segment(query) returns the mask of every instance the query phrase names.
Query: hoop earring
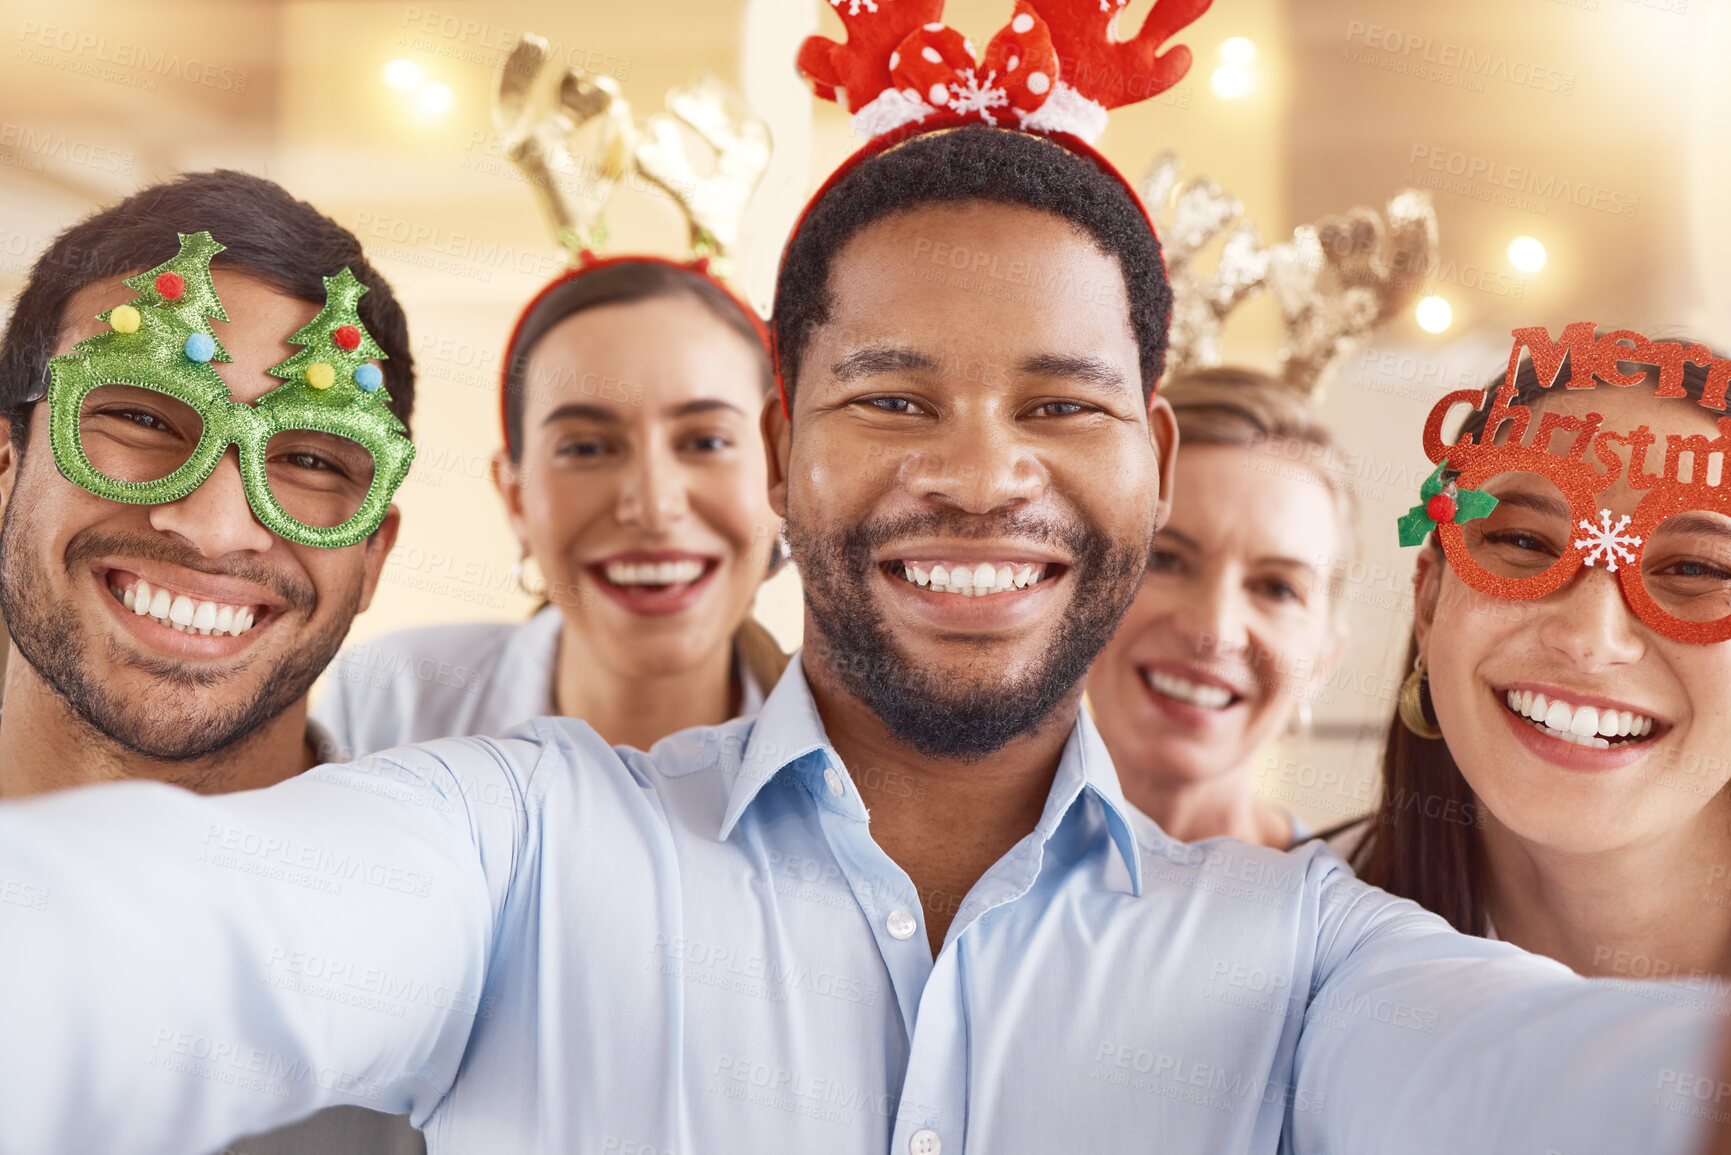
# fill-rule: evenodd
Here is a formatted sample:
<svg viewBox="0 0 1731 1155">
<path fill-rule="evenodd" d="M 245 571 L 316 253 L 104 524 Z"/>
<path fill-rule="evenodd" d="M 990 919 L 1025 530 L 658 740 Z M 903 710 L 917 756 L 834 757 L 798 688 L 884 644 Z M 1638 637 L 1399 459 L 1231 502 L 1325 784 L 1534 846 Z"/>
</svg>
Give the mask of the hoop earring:
<svg viewBox="0 0 1731 1155">
<path fill-rule="evenodd" d="M 1427 676 L 1422 657 L 1415 659 L 1414 668 L 1403 683 L 1398 700 L 1398 715 L 1403 725 L 1414 735 L 1422 739 L 1435 740 L 1442 738 L 1441 730 L 1426 718 L 1422 702 L 1422 688 Z"/>
<path fill-rule="evenodd" d="M 531 599 L 539 601 L 546 599 L 547 585 L 544 576 L 539 573 L 540 567 L 526 550 L 521 558 L 512 565 L 512 575 L 514 583 L 520 591 Z M 538 588 L 533 588 L 526 578 L 527 567 L 533 563 L 537 572 Z"/>
</svg>

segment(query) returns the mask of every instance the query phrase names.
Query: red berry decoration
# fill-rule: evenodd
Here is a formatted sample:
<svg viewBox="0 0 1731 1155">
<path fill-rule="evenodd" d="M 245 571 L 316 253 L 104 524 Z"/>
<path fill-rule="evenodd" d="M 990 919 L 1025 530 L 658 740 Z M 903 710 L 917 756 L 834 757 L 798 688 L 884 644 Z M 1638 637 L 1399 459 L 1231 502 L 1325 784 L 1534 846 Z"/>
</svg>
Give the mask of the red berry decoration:
<svg viewBox="0 0 1731 1155">
<path fill-rule="evenodd" d="M 179 300 L 185 292 L 185 282 L 181 276 L 171 272 L 158 275 L 154 281 L 154 287 L 158 294 L 166 300 Z"/>
<path fill-rule="evenodd" d="M 1455 500 L 1447 494 L 1438 494 L 1430 498 L 1426 506 L 1427 514 L 1433 522 L 1440 523 L 1452 521 L 1456 513 L 1457 508 Z"/>
<path fill-rule="evenodd" d="M 359 346 L 361 338 L 360 330 L 354 325 L 343 325 L 334 330 L 332 335 L 334 343 L 343 350 L 352 352 Z"/>
</svg>

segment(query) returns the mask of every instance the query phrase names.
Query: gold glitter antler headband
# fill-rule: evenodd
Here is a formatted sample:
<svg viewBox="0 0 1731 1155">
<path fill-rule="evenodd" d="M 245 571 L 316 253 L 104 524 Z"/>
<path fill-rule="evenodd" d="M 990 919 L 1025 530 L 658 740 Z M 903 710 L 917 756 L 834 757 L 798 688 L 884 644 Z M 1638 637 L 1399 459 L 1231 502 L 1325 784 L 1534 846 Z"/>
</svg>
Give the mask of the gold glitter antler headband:
<svg viewBox="0 0 1731 1155">
<path fill-rule="evenodd" d="M 692 256 L 725 261 L 738 236 L 739 224 L 750 197 L 769 165 L 771 143 L 768 130 L 722 82 L 706 75 L 667 93 L 668 112 L 651 115 L 640 129 L 616 81 L 571 67 L 559 74 L 550 101 L 536 102 L 537 82 L 547 70 L 549 47 L 545 38 L 525 33 L 502 67 L 494 103 L 494 121 L 509 156 L 523 172 L 560 240 L 576 265 L 585 263 L 606 239 L 605 206 L 615 186 L 634 172 L 666 192 L 687 219 Z M 696 134 L 715 155 L 708 172 L 700 173 L 685 144 L 686 130 Z M 567 187 L 566 174 L 576 174 L 582 187 Z"/>
<path fill-rule="evenodd" d="M 1408 189 L 1396 194 L 1382 214 L 1361 206 L 1295 229 L 1291 240 L 1265 247 L 1239 201 L 1207 178 L 1180 180 L 1183 162 L 1170 152 L 1157 159 L 1143 183 L 1142 195 L 1162 237 L 1174 296 L 1168 363 L 1172 374 L 1221 364 L 1221 328 L 1232 311 L 1264 290 L 1273 293 L 1281 309 L 1285 329 L 1279 356 L 1281 376 L 1302 394 L 1315 395 L 1326 377 L 1379 325 L 1410 303 L 1422 284 L 1437 246 L 1437 220 L 1427 194 Z M 1197 253 L 1224 233 L 1226 238 L 1215 270 L 1205 277 L 1192 266 Z"/>
</svg>

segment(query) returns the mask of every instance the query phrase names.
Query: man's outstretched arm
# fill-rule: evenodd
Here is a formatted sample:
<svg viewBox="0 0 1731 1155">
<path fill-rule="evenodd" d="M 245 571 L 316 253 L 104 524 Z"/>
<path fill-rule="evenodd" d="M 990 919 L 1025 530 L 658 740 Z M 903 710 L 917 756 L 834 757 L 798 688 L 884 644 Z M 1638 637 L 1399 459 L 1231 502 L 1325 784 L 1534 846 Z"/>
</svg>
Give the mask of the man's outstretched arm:
<svg viewBox="0 0 1731 1155">
<path fill-rule="evenodd" d="M 0 1031 L 0 1154 L 53 1151 L 176 1152 L 218 1149 L 236 1135 L 278 1126 L 331 1104 L 350 1103 L 424 1118 L 453 1080 L 478 1009 L 495 919 L 510 863 L 487 860 L 489 844 L 505 859 L 519 842 L 521 806 L 473 806 L 447 761 L 509 784 L 494 748 L 477 743 L 441 743 L 434 751 L 402 751 L 350 768 L 324 767 L 268 790 L 210 797 L 146 783 L 99 787 L 0 808 Z"/>
<path fill-rule="evenodd" d="M 1318 965 L 1296 1058 L 1288 1141 L 1291 1151 L 1353 1155 L 1390 1152 L 1522 1151 L 1562 1155 L 1701 1155 L 1708 1142 L 1716 1111 L 1731 1109 L 1731 1093 L 1721 1103 L 1701 1091 L 1721 1086 L 1730 986 L 1715 980 L 1671 984 L 1585 980 L 1557 963 L 1506 944 L 1455 934 L 1441 919 L 1357 882 L 1343 872 L 1318 880 L 1322 899 Z M 1318 859 L 1311 868 L 1333 870 Z"/>
</svg>

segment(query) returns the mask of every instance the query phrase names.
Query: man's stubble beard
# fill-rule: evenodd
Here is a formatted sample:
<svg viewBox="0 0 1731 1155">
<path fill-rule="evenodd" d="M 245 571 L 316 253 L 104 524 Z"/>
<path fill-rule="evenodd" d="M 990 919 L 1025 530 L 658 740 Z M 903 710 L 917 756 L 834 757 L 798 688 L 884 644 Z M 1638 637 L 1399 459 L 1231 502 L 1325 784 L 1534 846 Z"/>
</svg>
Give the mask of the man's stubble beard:
<svg viewBox="0 0 1731 1155">
<path fill-rule="evenodd" d="M 0 524 L 0 612 L 21 655 L 82 725 L 127 752 L 166 763 L 192 762 L 241 744 L 302 698 L 337 652 L 360 605 L 358 588 L 331 622 L 269 667 L 249 700 L 220 709 L 160 714 L 152 703 L 131 700 L 113 691 L 93 668 L 90 633 L 74 614 L 61 612 L 49 590 L 48 571 L 31 552 L 32 540 L 50 540 L 50 535 L 33 533 L 35 505 L 19 486 Z M 68 540 L 63 557 L 65 580 L 77 582 L 80 562 L 115 553 L 180 565 L 199 571 L 240 576 L 265 586 L 311 617 L 318 604 L 316 591 L 307 583 L 261 567 L 213 567 L 192 550 L 156 535 L 102 533 L 91 527 Z M 247 674 L 256 661 L 216 670 L 168 658 L 126 653 L 110 638 L 105 645 L 107 662 L 145 672 L 156 684 L 146 694 L 196 704 Z"/>
<path fill-rule="evenodd" d="M 811 533 L 789 518 L 789 550 L 799 570 L 807 608 L 819 635 L 806 643 L 821 670 L 845 692 L 867 704 L 896 738 L 929 757 L 976 761 L 1039 729 L 1077 687 L 1138 593 L 1148 553 L 1147 543 L 1120 549 L 1099 528 L 1081 521 L 1063 522 L 1012 514 L 987 516 L 935 513 L 858 523 L 839 534 Z M 927 667 L 898 647 L 870 594 L 878 550 L 886 543 L 916 535 L 1024 541 L 1058 547 L 1072 559 L 1066 577 L 1073 595 L 1045 651 L 1027 673 L 1014 678 L 963 680 L 951 672 Z"/>
</svg>

